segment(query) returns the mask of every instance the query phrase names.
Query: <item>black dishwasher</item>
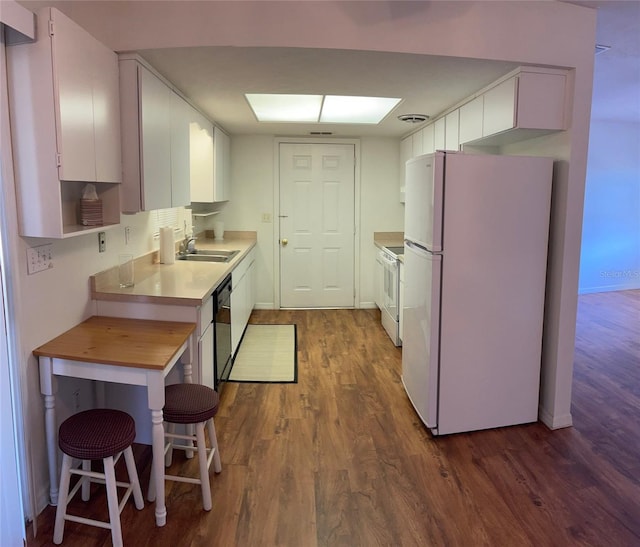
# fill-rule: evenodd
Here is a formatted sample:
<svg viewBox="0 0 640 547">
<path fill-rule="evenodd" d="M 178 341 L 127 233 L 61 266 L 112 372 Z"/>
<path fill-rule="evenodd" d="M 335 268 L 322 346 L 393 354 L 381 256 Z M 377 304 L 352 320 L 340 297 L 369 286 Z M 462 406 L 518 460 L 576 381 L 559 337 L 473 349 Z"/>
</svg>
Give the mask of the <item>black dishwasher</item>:
<svg viewBox="0 0 640 547">
<path fill-rule="evenodd" d="M 231 315 L 230 300 L 232 289 L 231 274 L 225 278 L 225 279 L 218 287 L 214 294 L 214 320 L 215 336 L 214 340 L 215 348 L 215 361 L 214 365 L 215 369 L 216 391 L 220 394 L 224 383 L 228 380 L 232 368 L 231 347 Z"/>
</svg>

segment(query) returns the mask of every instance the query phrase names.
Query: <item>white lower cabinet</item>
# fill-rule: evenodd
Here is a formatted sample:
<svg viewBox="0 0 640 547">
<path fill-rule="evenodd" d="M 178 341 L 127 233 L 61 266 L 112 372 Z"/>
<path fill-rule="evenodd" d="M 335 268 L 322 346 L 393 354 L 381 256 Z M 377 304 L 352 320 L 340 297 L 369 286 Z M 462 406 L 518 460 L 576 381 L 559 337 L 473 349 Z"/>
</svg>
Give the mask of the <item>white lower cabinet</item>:
<svg viewBox="0 0 640 547">
<path fill-rule="evenodd" d="M 253 277 L 255 257 L 255 251 L 253 248 L 232 272 L 231 316 L 232 355 L 235 355 L 255 303 L 254 281 Z"/>
<path fill-rule="evenodd" d="M 374 286 L 375 296 L 375 303 L 380 310 L 382 310 L 384 305 L 384 264 L 380 255 L 380 251 L 376 253 L 375 274 Z"/>
</svg>

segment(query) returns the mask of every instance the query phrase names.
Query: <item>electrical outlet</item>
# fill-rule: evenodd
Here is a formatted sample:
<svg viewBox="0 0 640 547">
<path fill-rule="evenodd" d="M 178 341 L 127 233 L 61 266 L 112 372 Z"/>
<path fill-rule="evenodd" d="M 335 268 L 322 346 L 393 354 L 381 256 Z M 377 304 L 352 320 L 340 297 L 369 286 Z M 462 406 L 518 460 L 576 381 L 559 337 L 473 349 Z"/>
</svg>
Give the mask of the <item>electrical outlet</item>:
<svg viewBox="0 0 640 547">
<path fill-rule="evenodd" d="M 262 216 L 262 222 L 265 223 L 270 223 L 271 221 L 271 214 L 269 213 L 263 213 Z"/>
<path fill-rule="evenodd" d="M 98 233 L 99 247 L 99 252 L 101 253 L 106 251 L 106 232 L 100 232 Z"/>
<path fill-rule="evenodd" d="M 53 268 L 53 263 L 52 259 L 53 255 L 52 244 L 43 245 L 27 249 L 27 259 L 28 275 L 29 275 L 52 268 Z"/>
</svg>

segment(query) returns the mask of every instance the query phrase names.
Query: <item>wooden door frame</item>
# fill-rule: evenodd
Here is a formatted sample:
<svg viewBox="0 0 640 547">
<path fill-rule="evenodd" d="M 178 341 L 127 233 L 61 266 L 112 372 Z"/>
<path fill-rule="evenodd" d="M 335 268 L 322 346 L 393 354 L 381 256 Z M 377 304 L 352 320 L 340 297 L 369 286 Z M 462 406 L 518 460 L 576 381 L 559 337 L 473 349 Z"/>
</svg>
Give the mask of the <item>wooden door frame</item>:
<svg viewBox="0 0 640 547">
<path fill-rule="evenodd" d="M 354 308 L 359 308 L 360 298 L 360 206 L 361 194 L 360 157 L 360 139 L 345 139 L 341 138 L 329 139 L 310 137 L 275 137 L 274 142 L 273 205 L 273 239 L 274 243 L 273 250 L 274 276 L 274 304 L 276 309 L 281 309 L 280 272 L 280 247 L 279 243 L 280 235 L 280 224 L 279 220 L 280 210 L 280 144 L 307 144 L 330 145 L 342 144 L 354 146 L 354 273 L 354 295 L 353 302 Z"/>
</svg>

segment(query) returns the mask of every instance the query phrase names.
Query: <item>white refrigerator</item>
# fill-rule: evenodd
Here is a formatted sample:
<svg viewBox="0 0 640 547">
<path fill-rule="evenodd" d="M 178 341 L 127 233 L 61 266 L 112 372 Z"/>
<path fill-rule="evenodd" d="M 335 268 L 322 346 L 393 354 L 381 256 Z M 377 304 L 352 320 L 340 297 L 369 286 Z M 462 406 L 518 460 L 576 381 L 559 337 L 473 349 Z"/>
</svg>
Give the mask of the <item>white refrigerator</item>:
<svg viewBox="0 0 640 547">
<path fill-rule="evenodd" d="M 549 158 L 466 154 L 459 152 L 437 152 L 408 160 L 406 167 L 405 196 L 405 290 L 402 369 L 402 380 L 407 394 L 418 415 L 435 436 L 537 421 L 553 161 Z"/>
</svg>

